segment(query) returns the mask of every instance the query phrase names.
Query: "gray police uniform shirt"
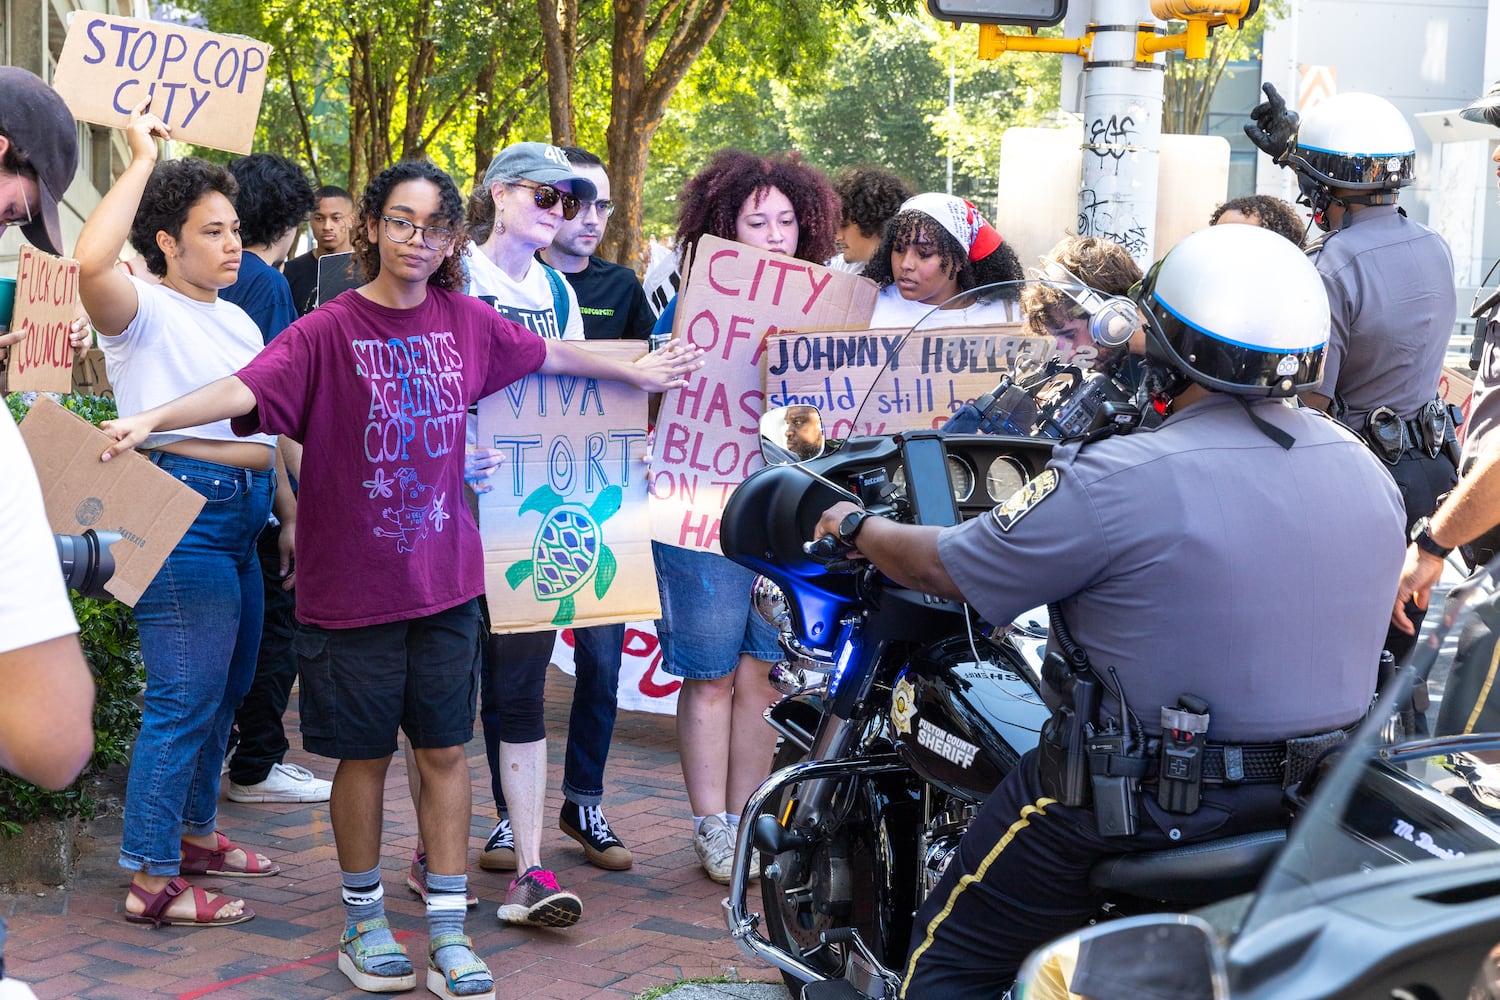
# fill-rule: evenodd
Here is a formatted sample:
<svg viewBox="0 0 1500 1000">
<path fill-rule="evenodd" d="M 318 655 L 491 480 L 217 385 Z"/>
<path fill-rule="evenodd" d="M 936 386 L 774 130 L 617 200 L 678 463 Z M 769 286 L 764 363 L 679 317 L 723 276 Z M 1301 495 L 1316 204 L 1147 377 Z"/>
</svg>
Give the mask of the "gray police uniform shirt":
<svg viewBox="0 0 1500 1000">
<path fill-rule="evenodd" d="M 1318 392 L 1331 398 L 1337 395 L 1347 403 L 1349 426 L 1363 430 L 1369 411 L 1387 405 L 1405 420 L 1414 416 L 1421 406 L 1436 396 L 1440 372 L 1456 318 L 1457 307 L 1452 257 L 1447 244 L 1439 234 L 1401 215 L 1395 206 L 1370 206 L 1351 212 L 1343 228 L 1325 237 L 1313 261 L 1324 280 L 1330 302 L 1332 325 L 1325 360 L 1324 379 Z"/>
<path fill-rule="evenodd" d="M 1403 508 L 1397 487 L 1368 448 L 1340 425 L 1312 411 L 1261 400 L 1254 412 L 1297 439 L 1289 451 L 1265 437 L 1234 397 L 1214 394 L 1170 417 L 1158 429 L 1057 448 L 1046 470 L 992 512 L 943 531 L 938 540 L 940 560 L 968 602 L 990 622 L 1004 622 L 1039 604 L 1060 601 L 1069 630 L 1100 673 L 1116 667 L 1131 708 L 1150 733 L 1159 731 L 1159 709 L 1189 692 L 1207 700 L 1211 707 L 1210 740 L 1253 743 L 1316 733 L 1349 724 L 1364 715 L 1371 696 L 1405 549 Z"/>
<path fill-rule="evenodd" d="M 1465 468 L 1493 443 L 1485 439 L 1500 422 L 1500 319 L 1485 320 L 1484 343 L 1470 398 L 1464 440 L 1461 465 Z"/>
</svg>

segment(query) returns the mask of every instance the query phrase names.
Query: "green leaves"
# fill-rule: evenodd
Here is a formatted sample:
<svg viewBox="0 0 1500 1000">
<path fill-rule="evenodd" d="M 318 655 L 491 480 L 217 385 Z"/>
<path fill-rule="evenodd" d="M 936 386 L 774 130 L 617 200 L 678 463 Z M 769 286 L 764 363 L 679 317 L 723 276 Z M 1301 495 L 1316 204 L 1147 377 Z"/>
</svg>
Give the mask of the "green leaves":
<svg viewBox="0 0 1500 1000">
<path fill-rule="evenodd" d="M 94 755 L 80 777 L 64 791 L 52 793 L 0 771 L 0 837 L 9 838 L 19 834 L 23 825 L 39 819 L 75 816 L 89 820 L 95 813 L 96 803 L 89 791 L 93 779 L 111 767 L 126 764 L 141 720 L 141 711 L 136 699 L 144 687 L 144 668 L 140 658 L 138 637 L 131 609 L 116 601 L 101 601 L 82 598 L 72 594 L 73 611 L 79 625 L 79 640 L 96 682 Z M 95 424 L 117 415 L 113 399 L 72 395 L 64 398 L 62 405 Z M 13 416 L 19 421 L 29 408 L 19 392 L 7 395 L 6 402 Z"/>
</svg>

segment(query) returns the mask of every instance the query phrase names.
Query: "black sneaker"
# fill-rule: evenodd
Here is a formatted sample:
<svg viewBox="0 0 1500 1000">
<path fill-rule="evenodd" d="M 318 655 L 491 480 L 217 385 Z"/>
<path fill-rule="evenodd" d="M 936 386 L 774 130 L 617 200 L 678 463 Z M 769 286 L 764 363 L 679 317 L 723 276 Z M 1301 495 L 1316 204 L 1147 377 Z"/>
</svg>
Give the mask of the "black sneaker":
<svg viewBox="0 0 1500 1000">
<path fill-rule="evenodd" d="M 559 817 L 559 829 L 582 845 L 588 861 L 598 867 L 616 871 L 630 869 L 633 863 L 633 857 L 630 851 L 612 831 L 599 806 L 584 806 L 565 800 Z"/>
<path fill-rule="evenodd" d="M 479 864 L 482 869 L 492 871 L 514 871 L 517 865 L 513 834 L 508 818 L 499 819 L 487 840 L 479 859 Z"/>
</svg>

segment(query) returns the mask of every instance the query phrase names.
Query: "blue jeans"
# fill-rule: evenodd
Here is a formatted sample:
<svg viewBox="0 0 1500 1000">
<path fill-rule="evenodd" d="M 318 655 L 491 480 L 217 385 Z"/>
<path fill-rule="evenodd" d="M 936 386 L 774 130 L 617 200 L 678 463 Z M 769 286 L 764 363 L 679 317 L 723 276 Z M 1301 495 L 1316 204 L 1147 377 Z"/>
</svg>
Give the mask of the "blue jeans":
<svg viewBox="0 0 1500 1000">
<path fill-rule="evenodd" d="M 151 875 L 173 875 L 180 872 L 180 837 L 210 833 L 215 829 L 221 767 L 232 718 L 254 675 L 262 622 L 263 594 L 255 542 L 268 518 L 274 487 L 273 472 L 257 472 L 155 451 L 151 461 L 205 497 L 205 506 L 134 607 L 147 678 L 142 722 L 128 774 L 120 866 Z"/>
<path fill-rule="evenodd" d="M 585 806 L 601 805 L 603 796 L 603 775 L 616 719 L 624 630 L 623 623 L 575 629 L 575 681 L 565 756 L 563 790 L 566 800 Z M 497 813 L 507 809 L 500 784 L 499 742 L 525 743 L 546 737 L 541 718 L 545 677 L 555 640 L 555 632 L 488 637 L 481 685 L 480 710 Z"/>
</svg>

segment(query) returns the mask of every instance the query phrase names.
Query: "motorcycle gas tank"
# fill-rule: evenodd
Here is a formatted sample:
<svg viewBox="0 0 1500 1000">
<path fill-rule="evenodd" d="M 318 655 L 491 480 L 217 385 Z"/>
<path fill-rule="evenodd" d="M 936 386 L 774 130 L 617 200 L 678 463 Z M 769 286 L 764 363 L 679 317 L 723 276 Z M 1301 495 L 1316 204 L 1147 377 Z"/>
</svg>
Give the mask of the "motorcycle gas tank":
<svg viewBox="0 0 1500 1000">
<path fill-rule="evenodd" d="M 981 801 L 1016 764 L 1022 754 L 1036 746 L 1041 728 L 1050 712 L 1020 671 L 1018 652 L 1007 645 L 1000 646 L 993 662 L 976 662 L 968 638 L 957 635 L 922 649 L 899 675 L 893 687 L 891 717 L 898 753 L 923 779 L 969 801 Z"/>
</svg>

